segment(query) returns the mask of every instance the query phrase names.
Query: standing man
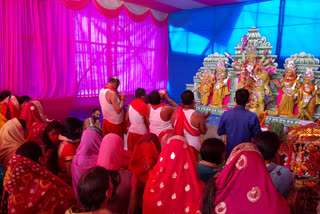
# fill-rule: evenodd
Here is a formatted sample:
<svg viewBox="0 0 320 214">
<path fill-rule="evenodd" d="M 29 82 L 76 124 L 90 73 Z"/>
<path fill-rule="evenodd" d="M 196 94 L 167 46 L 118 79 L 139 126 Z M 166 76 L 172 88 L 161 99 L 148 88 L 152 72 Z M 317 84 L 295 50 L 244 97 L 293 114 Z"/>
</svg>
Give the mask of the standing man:
<svg viewBox="0 0 320 214">
<path fill-rule="evenodd" d="M 226 146 L 226 160 L 234 147 L 241 143 L 246 142 L 251 142 L 256 135 L 261 132 L 261 129 L 257 115 L 245 109 L 245 107 L 249 100 L 249 90 L 241 88 L 243 89 L 237 89 L 235 97 L 236 106 L 231 110 L 224 112 L 221 118 L 217 132 L 219 136 L 226 135 L 227 139 Z"/>
<path fill-rule="evenodd" d="M 135 92 L 135 98 L 128 106 L 126 117 L 126 121 L 130 121 L 130 125 L 129 130 L 127 141 L 128 149 L 129 151 L 133 152 L 134 148 L 134 147 L 139 141 L 142 136 L 148 132 L 148 128 L 149 124 L 147 117 L 148 117 L 148 108 L 146 103 L 145 102 L 145 89 L 141 88 L 137 88 Z"/>
<path fill-rule="evenodd" d="M 125 117 L 124 102 L 126 97 L 122 92 L 120 95 L 117 89 L 120 83 L 118 77 L 110 77 L 108 84 L 104 86 L 101 90 L 99 94 L 99 99 L 102 111 L 103 116 L 102 131 L 102 135 L 104 136 L 109 133 L 113 133 L 117 134 L 123 138 L 125 129 L 124 124 L 124 115 Z"/>
<path fill-rule="evenodd" d="M 181 94 L 181 100 L 184 105 L 180 107 L 172 114 L 171 121 L 174 127 L 175 134 L 180 135 L 185 137 L 188 143 L 192 148 L 197 158 L 200 150 L 200 143 L 201 141 L 200 134 L 206 134 L 207 130 L 206 126 L 205 121 L 209 116 L 211 112 L 207 112 L 205 115 L 195 110 L 195 104 L 194 95 L 192 91 L 188 90 Z"/>
<path fill-rule="evenodd" d="M 87 128 L 91 126 L 92 127 L 96 127 L 100 129 L 101 129 L 101 125 L 99 119 L 101 112 L 99 109 L 93 109 L 91 117 L 84 120 L 83 127 L 83 131 L 87 129 Z"/>
<path fill-rule="evenodd" d="M 170 99 L 168 93 L 166 92 L 161 96 L 160 92 L 156 90 L 154 90 L 149 94 L 148 99 L 149 103 L 148 105 L 149 115 L 148 115 L 150 123 L 150 132 L 156 134 L 162 146 L 164 142 L 169 137 L 173 135 L 173 128 L 170 120 L 173 113 L 179 106 L 179 105 L 174 102 L 174 101 Z M 166 100 L 171 104 L 171 106 L 161 101 Z"/>
</svg>

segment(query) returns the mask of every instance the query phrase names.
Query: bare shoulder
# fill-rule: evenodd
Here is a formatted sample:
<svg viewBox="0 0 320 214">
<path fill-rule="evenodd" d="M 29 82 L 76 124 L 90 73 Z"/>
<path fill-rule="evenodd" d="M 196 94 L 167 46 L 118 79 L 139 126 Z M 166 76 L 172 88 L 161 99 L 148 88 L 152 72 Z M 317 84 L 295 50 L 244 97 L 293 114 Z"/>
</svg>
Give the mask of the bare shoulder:
<svg viewBox="0 0 320 214">
<path fill-rule="evenodd" d="M 205 119 L 204 118 L 204 117 L 202 113 L 198 111 L 194 111 L 192 115 L 191 116 L 191 120 L 195 121 L 199 121 L 199 122 Z"/>
</svg>

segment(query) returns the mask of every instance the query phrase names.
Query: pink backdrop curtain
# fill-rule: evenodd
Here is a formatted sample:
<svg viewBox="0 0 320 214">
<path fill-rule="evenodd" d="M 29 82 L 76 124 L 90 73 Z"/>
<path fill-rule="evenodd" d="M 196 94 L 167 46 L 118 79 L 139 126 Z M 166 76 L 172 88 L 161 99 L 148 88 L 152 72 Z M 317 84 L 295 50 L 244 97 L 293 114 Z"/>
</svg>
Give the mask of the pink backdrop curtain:
<svg viewBox="0 0 320 214">
<path fill-rule="evenodd" d="M 96 97 L 99 91 L 111 76 L 118 76 L 121 82 L 119 90 L 129 95 L 133 95 L 136 88 L 141 87 L 148 91 L 166 88 L 168 76 L 167 56 L 168 48 L 168 25 L 158 25 L 153 22 L 154 17 L 148 15 L 139 22 L 135 22 L 128 16 L 123 8 L 116 18 L 107 18 L 98 11 L 90 0 L 81 11 L 69 9 L 58 0 L 23 0 L 15 1 L 1 0 L 0 13 L 0 90 L 9 89 L 15 94 L 20 95 L 26 94 L 31 96 L 35 99 L 63 97 Z"/>
</svg>

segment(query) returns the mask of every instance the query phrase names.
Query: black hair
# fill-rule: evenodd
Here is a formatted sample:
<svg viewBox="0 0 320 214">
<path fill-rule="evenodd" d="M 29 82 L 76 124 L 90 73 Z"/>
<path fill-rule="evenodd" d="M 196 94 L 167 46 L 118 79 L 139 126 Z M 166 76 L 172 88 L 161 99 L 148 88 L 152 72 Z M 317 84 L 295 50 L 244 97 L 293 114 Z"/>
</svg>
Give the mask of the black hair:
<svg viewBox="0 0 320 214">
<path fill-rule="evenodd" d="M 213 212 L 213 206 L 215 199 L 215 182 L 216 180 L 213 176 L 205 185 L 202 201 L 202 214 L 212 214 Z"/>
<path fill-rule="evenodd" d="M 257 135 L 254 140 L 254 144 L 258 147 L 265 161 L 266 160 L 271 160 L 274 156 L 278 150 L 281 142 L 280 141 L 279 137 L 274 132 L 266 131 L 265 132 L 261 132 L 258 134 Z"/>
<path fill-rule="evenodd" d="M 220 164 L 222 160 L 222 154 L 224 153 L 225 149 L 225 144 L 220 140 L 216 138 L 207 138 L 203 143 L 201 147 L 200 152 L 202 159 L 208 162 L 210 162 L 216 164 Z"/>
<path fill-rule="evenodd" d="M 4 90 L 0 92 L 0 101 L 2 101 L 7 97 L 11 95 L 11 91 L 7 90 Z"/>
<path fill-rule="evenodd" d="M 249 91 L 246 89 L 242 88 L 237 90 L 235 95 L 236 101 L 237 104 L 242 106 L 246 105 L 247 101 L 248 103 L 249 95 Z"/>
<path fill-rule="evenodd" d="M 16 154 L 19 155 L 23 156 L 30 159 L 39 164 L 40 164 L 39 159 L 39 158 L 43 156 L 42 150 L 39 144 L 36 143 L 32 141 L 29 141 L 23 144 L 16 150 Z"/>
<path fill-rule="evenodd" d="M 191 90 L 188 90 L 184 91 L 181 95 L 181 100 L 184 106 L 185 105 L 189 105 L 193 104 L 194 98 L 194 94 Z"/>
<path fill-rule="evenodd" d="M 101 110 L 97 108 L 96 108 L 92 110 L 92 114 L 93 114 L 97 111 L 99 111 L 101 114 Z"/>
<path fill-rule="evenodd" d="M 43 142 L 45 146 L 45 152 L 46 152 L 52 147 L 53 143 L 54 142 L 51 142 L 49 138 L 48 133 L 54 130 L 56 130 L 61 133 L 62 133 L 63 129 L 63 125 L 58 121 L 56 120 L 54 120 L 49 123 L 48 123 L 44 129 L 42 137 Z"/>
<path fill-rule="evenodd" d="M 20 105 L 24 103 L 25 102 L 30 102 L 32 99 L 28 96 L 19 96 L 21 97 L 17 97 L 17 99 Z"/>
<path fill-rule="evenodd" d="M 109 83 L 115 83 L 119 84 L 120 82 L 118 78 L 116 77 L 113 77 L 109 78 Z"/>
<path fill-rule="evenodd" d="M 140 97 L 145 96 L 146 92 L 145 89 L 141 88 L 139 88 L 135 90 L 135 98 L 142 98 Z"/>
<path fill-rule="evenodd" d="M 153 90 L 148 96 L 148 103 L 150 103 L 152 105 L 159 105 L 161 100 L 160 94 L 159 91 L 155 90 Z"/>
<path fill-rule="evenodd" d="M 82 121 L 78 119 L 73 117 L 68 117 L 70 118 L 66 118 L 63 122 L 64 130 L 63 132 L 67 134 L 75 134 L 78 129 L 82 128 L 83 124 L 83 122 Z"/>
<path fill-rule="evenodd" d="M 18 120 L 23 128 L 24 129 L 26 129 L 26 124 L 25 120 L 21 119 L 18 119 Z"/>
<path fill-rule="evenodd" d="M 110 179 L 112 183 L 112 174 L 107 170 L 104 167 L 96 166 L 91 168 L 82 175 L 79 180 L 77 187 L 77 191 L 80 202 L 83 207 L 85 212 L 100 210 L 102 204 L 106 198 L 106 193 L 110 186 Z M 118 185 L 113 184 L 113 192 L 117 191 L 116 190 Z"/>
</svg>

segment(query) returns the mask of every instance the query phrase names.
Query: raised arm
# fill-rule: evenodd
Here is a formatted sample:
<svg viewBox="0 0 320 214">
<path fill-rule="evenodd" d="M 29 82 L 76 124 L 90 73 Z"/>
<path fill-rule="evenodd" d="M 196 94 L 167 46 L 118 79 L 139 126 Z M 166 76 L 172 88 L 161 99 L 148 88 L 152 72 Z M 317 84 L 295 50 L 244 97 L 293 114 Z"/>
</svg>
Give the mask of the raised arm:
<svg viewBox="0 0 320 214">
<path fill-rule="evenodd" d="M 170 98 L 167 92 L 163 95 L 163 98 L 169 102 L 172 106 L 177 108 L 180 106 Z"/>
</svg>

